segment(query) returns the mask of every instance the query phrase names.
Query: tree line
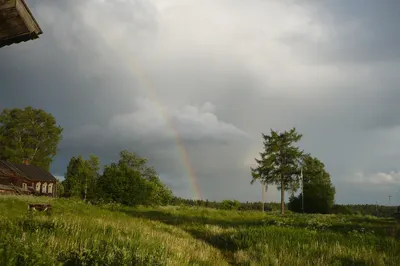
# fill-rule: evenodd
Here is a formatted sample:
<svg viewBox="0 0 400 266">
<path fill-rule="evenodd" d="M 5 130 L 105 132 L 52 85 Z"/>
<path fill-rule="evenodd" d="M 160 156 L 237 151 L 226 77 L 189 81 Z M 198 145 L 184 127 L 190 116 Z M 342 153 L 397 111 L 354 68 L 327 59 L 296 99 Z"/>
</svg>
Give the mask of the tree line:
<svg viewBox="0 0 400 266">
<path fill-rule="evenodd" d="M 57 183 L 58 196 L 78 198 L 86 201 L 97 202 L 115 202 L 128 205 L 149 204 L 167 204 L 172 197 L 172 192 L 161 181 L 155 170 L 147 164 L 147 159 L 141 157 L 134 153 L 124 150 L 120 152 L 119 162 L 104 166 L 104 171 L 100 175 L 100 159 L 93 154 L 86 160 L 81 156 L 71 158 L 63 181 Z M 38 166 L 48 171 L 56 153 L 58 145 L 62 139 L 62 128 L 58 125 L 53 115 L 41 109 L 35 109 L 31 107 L 23 108 L 3 109 L 0 115 L 0 159 L 16 163 L 21 163 L 25 160 L 29 160 L 32 165 Z"/>
<path fill-rule="evenodd" d="M 166 204 L 172 199 L 172 193 L 160 180 L 154 168 L 148 166 L 146 159 L 125 150 L 120 152 L 120 158 L 118 162 L 104 166 L 104 171 L 100 174 L 100 159 L 92 154 L 87 160 L 80 156 L 71 158 L 65 174 L 65 180 L 58 184 L 58 196 L 80 198 L 87 201 L 113 201 L 128 205 L 141 204 Z M 303 137 L 293 129 L 287 132 L 279 133 L 272 130 L 270 135 L 263 135 L 264 143 L 264 151 L 260 154 L 262 159 L 255 159 L 259 167 L 252 169 L 253 182 L 258 179 L 265 184 L 277 184 L 281 190 L 281 209 L 283 214 L 285 209 L 284 192 L 290 190 L 293 194 L 289 202 L 290 209 L 308 212 L 318 212 L 327 213 L 333 204 L 335 190 L 331 184 L 329 175 L 324 169 L 324 165 L 318 159 L 306 154 L 293 145 Z M 56 124 L 56 120 L 51 114 L 39 109 L 28 107 L 24 108 L 4 109 L 0 115 L 0 159 L 20 163 L 25 159 L 29 160 L 31 164 L 36 165 L 48 170 L 57 151 L 57 147 L 62 138 L 62 128 Z M 301 194 L 295 198 L 294 193 L 299 187 L 299 172 L 304 169 L 304 201 Z M 235 201 L 226 200 L 219 205 L 226 209 L 238 208 L 242 205 Z M 304 202 L 306 207 L 302 209 L 300 202 Z"/>
<path fill-rule="evenodd" d="M 205 200 L 200 200 L 188 199 L 177 197 L 173 197 L 169 204 L 175 206 L 200 207 L 212 208 L 217 209 L 225 209 L 243 211 L 261 211 L 263 205 L 261 201 L 257 202 L 241 202 L 234 200 L 213 201 Z M 386 206 L 370 204 L 346 205 L 334 204 L 330 210 L 330 214 L 359 215 L 369 215 L 381 217 L 391 217 L 398 207 L 395 206 Z M 264 205 L 264 211 L 267 212 L 274 211 L 272 212 L 281 211 L 281 203 L 277 202 L 265 202 Z M 286 202 L 284 206 L 293 212 L 297 212 L 297 210 L 291 209 L 290 203 Z M 237 202 L 233 204 L 231 202 Z M 229 204 L 223 203 L 225 202 Z"/>
<path fill-rule="evenodd" d="M 220 209 L 229 210 L 233 210 L 248 211 L 252 210 L 254 211 L 258 211 L 262 210 L 262 202 L 240 202 L 236 200 L 226 200 L 220 201 L 201 200 L 188 199 L 177 197 L 173 197 L 170 202 L 170 205 L 177 206 L 201 207 Z M 269 202 L 271 203 L 264 204 L 264 211 L 275 211 L 280 209 L 280 203 Z"/>
<path fill-rule="evenodd" d="M 79 198 L 86 201 L 97 202 L 113 202 L 131 206 L 136 205 L 164 205 L 169 203 L 172 198 L 172 191 L 162 183 L 158 175 L 153 167 L 147 165 L 147 159 L 139 156 L 133 152 L 124 150 L 120 152 L 119 162 L 104 166 L 103 174 L 99 174 L 100 166 L 100 161 L 98 157 L 94 155 L 90 155 L 89 159 L 85 160 L 82 156 L 71 158 L 67 168 L 65 179 L 60 183 L 61 191 L 60 196 L 67 197 Z"/>
<path fill-rule="evenodd" d="M 141 157 L 134 153 L 122 150 L 118 161 L 105 166 L 100 174 L 100 158 L 92 154 L 86 160 L 81 156 L 77 156 L 70 159 L 65 175 L 65 179 L 57 184 L 58 196 L 78 198 L 86 201 L 97 202 L 116 202 L 127 205 L 150 204 L 163 204 L 200 206 L 223 209 L 252 210 L 261 210 L 262 202 L 243 203 L 233 200 L 226 200 L 221 202 L 209 201 L 198 201 L 174 197 L 171 190 L 163 184 L 154 168 L 149 166 L 146 158 Z M 265 210 L 274 210 L 281 208 L 282 215 L 286 208 L 292 211 L 309 213 L 356 212 L 372 214 L 374 210 L 374 205 L 365 205 L 365 207 L 354 207 L 334 205 L 335 189 L 322 161 L 301 149 L 296 144 L 301 140 L 302 136 L 294 129 L 282 132 L 271 130 L 269 134 L 262 134 L 263 144 L 263 149 L 259 157 L 255 159 L 257 166 L 251 169 L 252 183 L 259 181 L 266 185 L 270 184 L 277 185 L 281 193 L 280 207 L 275 203 L 265 204 Z M 32 164 L 49 170 L 62 136 L 63 129 L 56 123 L 56 119 L 51 114 L 39 109 L 28 107 L 24 109 L 15 108 L 3 110 L 0 114 L 0 159 L 20 164 L 26 158 Z M 284 202 L 285 192 L 291 193 L 288 204 Z M 376 205 L 374 212 L 378 213 Z M 300 189 L 301 193 L 295 196 Z M 389 212 L 385 210 L 380 213 Z"/>
</svg>

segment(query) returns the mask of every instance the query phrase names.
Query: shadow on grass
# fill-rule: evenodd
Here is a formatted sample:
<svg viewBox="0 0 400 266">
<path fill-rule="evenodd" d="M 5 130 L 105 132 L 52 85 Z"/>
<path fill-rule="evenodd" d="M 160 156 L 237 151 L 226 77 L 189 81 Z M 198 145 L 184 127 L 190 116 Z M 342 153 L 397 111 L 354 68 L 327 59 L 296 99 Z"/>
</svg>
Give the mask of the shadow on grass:
<svg viewBox="0 0 400 266">
<path fill-rule="evenodd" d="M 238 220 L 214 219 L 203 216 L 188 216 L 170 213 L 154 210 L 118 210 L 132 216 L 137 217 L 145 218 L 150 220 L 162 222 L 166 224 L 178 226 L 196 224 L 205 225 L 205 224 L 218 226 L 224 228 L 239 226 L 259 226 L 274 225 L 274 221 L 252 220 Z M 340 224 L 332 224 L 324 230 L 347 234 L 356 230 L 356 231 L 368 233 L 383 237 L 400 237 L 400 224 L 393 219 L 368 219 L 361 217 L 352 217 L 347 220 L 348 223 Z M 309 225 L 303 222 L 290 224 L 291 227 L 298 228 L 305 228 Z"/>
<path fill-rule="evenodd" d="M 366 218 L 362 217 L 353 217 L 348 220 L 354 223 L 367 223 L 382 226 L 388 225 L 393 226 L 397 224 L 397 222 L 395 219 L 389 218 L 371 219 Z"/>
<path fill-rule="evenodd" d="M 190 234 L 190 235 L 199 240 L 220 250 L 227 261 L 231 264 L 235 264 L 234 261 L 233 255 L 236 251 L 249 248 L 253 241 L 242 241 L 243 236 L 243 232 L 240 233 L 236 232 L 234 233 L 230 230 L 217 233 L 210 233 L 210 228 L 205 227 L 204 225 L 216 225 L 222 228 L 225 226 L 231 228 L 235 225 L 239 228 L 254 228 L 252 225 L 259 223 L 248 223 L 235 221 L 229 223 L 225 220 L 224 226 L 221 226 L 221 220 L 205 219 L 192 219 L 195 217 L 174 216 L 174 219 L 166 219 L 165 215 L 162 219 L 158 219 L 154 216 L 156 213 L 165 214 L 165 213 L 154 211 L 148 211 L 153 213 L 149 216 L 142 215 L 134 217 L 140 217 L 165 223 L 165 224 L 175 226 Z M 254 227 L 263 230 L 259 226 Z M 182 219 L 176 218 L 178 217 L 182 217 Z M 171 214 L 166 216 L 172 216 Z M 131 214 L 131 212 L 126 212 Z"/>
<path fill-rule="evenodd" d="M 117 211 L 123 212 L 131 216 L 160 222 L 178 227 L 190 234 L 195 238 L 208 244 L 220 250 L 229 264 L 236 264 L 232 254 L 241 249 L 246 249 L 248 246 L 248 241 L 238 241 L 238 239 L 233 238 L 232 233 L 227 232 L 223 232 L 219 234 L 209 234 L 203 225 L 214 225 L 222 228 L 239 227 L 256 227 L 272 225 L 271 221 L 255 220 L 241 220 L 215 219 L 205 216 L 187 216 L 179 214 L 165 212 L 157 210 L 139 210 L 131 209 L 127 210 L 122 209 Z M 349 217 L 344 224 L 334 224 L 330 225 L 322 231 L 329 232 L 335 232 L 346 235 L 355 230 L 362 233 L 369 233 L 381 237 L 400 237 L 400 226 L 393 220 L 389 219 L 381 220 L 377 220 L 360 217 Z M 363 261 L 357 261 L 347 258 L 338 258 L 342 265 L 365 265 Z M 301 221 L 297 223 L 290 224 L 290 227 L 306 229 L 308 225 Z"/>
<path fill-rule="evenodd" d="M 261 220 L 235 220 L 213 219 L 201 216 L 187 216 L 175 214 L 168 213 L 160 211 L 150 210 L 143 211 L 133 210 L 119 210 L 119 211 L 135 217 L 144 218 L 155 221 L 159 221 L 169 225 L 199 224 L 205 225 L 206 224 L 213 225 L 217 225 L 224 228 L 235 226 L 261 226 L 266 224 Z"/>
<path fill-rule="evenodd" d="M 161 211 L 149 210 L 144 211 L 132 210 L 121 210 L 119 211 L 138 218 L 143 218 L 164 223 L 168 225 L 176 226 L 190 234 L 195 238 L 208 244 L 220 250 L 228 263 L 235 266 L 235 261 L 232 255 L 234 251 L 238 250 L 238 246 L 231 240 L 229 234 L 225 233 L 214 235 L 207 235 L 204 231 L 191 228 L 184 228 L 185 225 L 193 225 L 198 224 L 203 225 L 207 224 L 212 225 L 217 225 L 221 227 L 244 226 L 252 226 L 263 225 L 262 221 L 247 221 L 233 220 L 233 221 L 218 219 L 212 219 L 205 217 L 192 217 L 167 213 Z"/>
<path fill-rule="evenodd" d="M 377 236 L 384 237 L 389 237 L 400 238 L 400 224 L 396 220 L 392 219 L 368 219 L 361 217 L 354 217 L 347 219 L 349 223 L 343 224 L 335 224 L 329 227 L 329 230 L 345 234 L 354 231 L 354 230 L 373 234 Z"/>
</svg>

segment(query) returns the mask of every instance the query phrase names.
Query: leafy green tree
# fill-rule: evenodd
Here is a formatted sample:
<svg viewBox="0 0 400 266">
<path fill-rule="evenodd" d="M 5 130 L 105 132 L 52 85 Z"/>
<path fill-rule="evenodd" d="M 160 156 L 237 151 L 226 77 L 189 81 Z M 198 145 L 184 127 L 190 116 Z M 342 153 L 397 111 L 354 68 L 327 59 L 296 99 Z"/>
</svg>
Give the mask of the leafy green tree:
<svg viewBox="0 0 400 266">
<path fill-rule="evenodd" d="M 80 198 L 84 200 L 93 200 L 96 196 L 96 188 L 98 177 L 99 176 L 98 172 L 100 168 L 100 161 L 98 157 L 94 155 L 90 155 L 90 159 L 86 160 L 81 156 L 76 157 L 72 157 L 67 168 L 67 172 L 65 175 L 65 180 L 62 182 L 65 187 L 65 196 L 70 197 L 75 197 Z"/>
<path fill-rule="evenodd" d="M 91 200 L 96 198 L 97 190 L 97 184 L 99 176 L 100 166 L 100 160 L 98 156 L 91 154 L 89 157 L 89 159 L 85 161 L 86 166 L 85 164 L 86 169 L 83 182 L 84 190 L 84 194 L 83 198 L 86 200 L 87 199 Z"/>
<path fill-rule="evenodd" d="M 134 205 L 167 204 L 172 198 L 172 193 L 160 180 L 154 168 L 147 165 L 147 159 L 140 157 L 133 153 L 123 150 L 120 154 L 120 159 L 118 163 L 114 163 L 105 166 L 103 175 L 99 177 L 98 184 L 102 198 L 107 201 L 112 201 L 128 205 Z"/>
<path fill-rule="evenodd" d="M 67 167 L 67 171 L 65 175 L 65 179 L 62 183 L 64 187 L 65 191 L 65 195 L 66 197 L 70 197 L 81 198 L 82 188 L 82 167 L 84 163 L 84 160 L 82 156 L 77 157 L 79 158 L 73 157 L 72 157 Z"/>
<path fill-rule="evenodd" d="M 251 168 L 252 175 L 253 179 L 250 183 L 254 183 L 257 179 L 266 184 L 273 184 L 278 185 L 278 189 L 281 190 L 281 213 L 284 214 L 285 208 L 284 195 L 285 197 L 285 191 L 296 191 L 299 186 L 299 178 L 301 170 L 301 160 L 304 152 L 294 145 L 301 139 L 302 135 L 296 132 L 296 128 L 292 128 L 291 130 L 280 133 L 271 129 L 271 135 L 262 134 L 264 147 L 264 151 L 260 153 L 261 159 L 255 159 L 258 166 L 255 168 Z"/>
<path fill-rule="evenodd" d="M 334 186 L 332 185 L 329 173 L 325 170 L 325 166 L 320 160 L 309 155 L 305 155 L 303 159 L 304 201 L 304 212 L 309 213 L 329 213 L 334 204 L 335 190 Z M 298 197 L 292 196 L 290 199 L 289 205 L 289 209 L 296 212 L 300 212 L 302 209 L 302 198 L 303 196 L 301 192 Z"/>
<path fill-rule="evenodd" d="M 24 159 L 28 159 L 32 165 L 38 166 L 44 169 L 49 170 L 52 161 L 57 151 L 57 147 L 62 138 L 62 128 L 56 125 L 56 120 L 51 114 L 39 109 L 33 109 L 31 106 L 24 109 L 15 108 L 13 109 L 4 109 L 0 114 L 0 159 L 16 163 L 22 163 Z"/>
<path fill-rule="evenodd" d="M 162 205 L 166 205 L 171 201 L 172 197 L 172 192 L 166 185 L 162 183 L 158 176 L 154 176 L 156 177 L 151 180 L 147 180 L 151 185 L 151 190 L 149 198 L 150 198 L 150 202 L 151 204 Z"/>
<path fill-rule="evenodd" d="M 145 186 L 144 182 L 141 181 L 139 173 L 125 167 L 120 167 L 117 163 L 112 163 L 110 166 L 106 165 L 104 168 L 103 175 L 99 179 L 99 188 L 101 192 L 101 198 L 108 202 L 116 202 L 121 203 L 127 205 L 133 205 L 146 195 L 148 190 Z"/>
<path fill-rule="evenodd" d="M 120 151 L 119 167 L 126 167 L 135 171 L 139 173 L 140 178 L 147 182 L 142 186 L 149 188 L 148 193 L 147 199 L 147 204 L 167 204 L 172 198 L 172 194 L 171 190 L 166 187 L 161 181 L 157 173 L 153 167 L 148 166 L 148 160 L 145 158 L 139 156 L 132 152 L 126 150 Z"/>
<path fill-rule="evenodd" d="M 64 187 L 62 183 L 63 182 L 60 182 L 57 178 L 56 185 L 56 196 L 58 197 L 62 197 L 64 194 Z"/>
</svg>

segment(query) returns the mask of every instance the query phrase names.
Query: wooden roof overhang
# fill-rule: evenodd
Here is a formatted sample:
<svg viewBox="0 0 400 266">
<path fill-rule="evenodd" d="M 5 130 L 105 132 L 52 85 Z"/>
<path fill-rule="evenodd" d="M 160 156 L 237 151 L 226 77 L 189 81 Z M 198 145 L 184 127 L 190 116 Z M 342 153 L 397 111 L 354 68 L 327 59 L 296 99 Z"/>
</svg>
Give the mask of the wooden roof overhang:
<svg viewBox="0 0 400 266">
<path fill-rule="evenodd" d="M 32 40 L 39 38 L 39 35 L 42 34 L 42 30 L 29 9 L 25 1 L 26 0 L 0 0 L 0 48 L 9 45 Z"/>
</svg>

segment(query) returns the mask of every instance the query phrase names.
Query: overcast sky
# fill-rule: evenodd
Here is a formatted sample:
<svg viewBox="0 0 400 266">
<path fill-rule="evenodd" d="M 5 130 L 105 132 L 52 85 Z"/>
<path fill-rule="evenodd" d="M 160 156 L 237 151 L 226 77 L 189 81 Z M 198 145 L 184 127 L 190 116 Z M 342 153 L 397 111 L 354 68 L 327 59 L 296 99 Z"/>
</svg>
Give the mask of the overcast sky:
<svg viewBox="0 0 400 266">
<path fill-rule="evenodd" d="M 52 113 L 64 130 L 59 152 L 52 166 L 52 174 L 62 177 L 71 156 L 97 154 L 104 165 L 117 160 L 119 151 L 126 148 L 148 158 L 165 182 L 177 195 L 192 198 L 195 194 L 188 168 L 193 168 L 203 197 L 213 200 L 236 199 L 243 201 L 259 201 L 261 194 L 261 185 L 250 185 L 250 168 L 262 147 L 261 133 L 269 133 L 270 128 L 282 131 L 295 126 L 304 136 L 299 146 L 324 162 L 337 191 L 337 203 L 389 203 L 388 194 L 392 195 L 392 203 L 400 204 L 400 80 L 400 1 L 360 1 L 225 0 L 26 0 L 44 32 L 40 39 L 0 49 L 0 108 L 24 107 L 29 105 Z M 270 187 L 267 194 L 267 201 L 279 201 L 279 192 Z"/>
</svg>

